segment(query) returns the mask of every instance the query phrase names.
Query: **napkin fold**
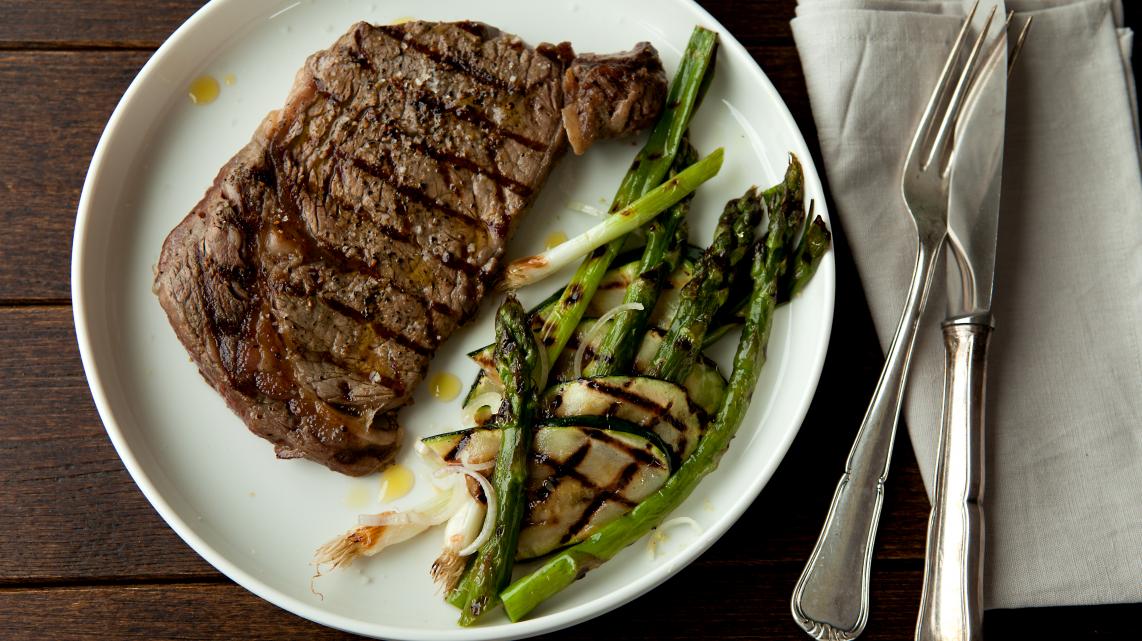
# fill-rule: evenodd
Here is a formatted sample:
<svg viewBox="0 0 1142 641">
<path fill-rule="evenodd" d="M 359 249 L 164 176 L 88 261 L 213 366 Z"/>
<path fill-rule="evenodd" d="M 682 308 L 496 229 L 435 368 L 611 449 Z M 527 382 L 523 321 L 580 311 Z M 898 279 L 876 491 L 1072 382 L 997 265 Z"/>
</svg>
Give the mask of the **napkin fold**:
<svg viewBox="0 0 1142 641">
<path fill-rule="evenodd" d="M 1009 83 L 997 274 L 988 386 L 985 601 L 988 608 L 1089 604 L 1142 601 L 1142 175 L 1135 87 L 1130 62 L 1132 33 L 1123 27 L 1119 0 L 1006 0 L 1020 26 L 1027 15 L 1035 15 L 1033 29 Z M 901 312 L 915 257 L 915 232 L 899 191 L 903 159 L 916 123 L 971 1 L 881 0 L 800 0 L 793 25 L 838 219 L 850 243 L 882 346 L 887 348 Z M 945 314 L 945 278 L 937 273 L 917 340 L 903 413 L 926 486 L 932 492 L 942 401 L 944 352 L 939 324 Z"/>
</svg>

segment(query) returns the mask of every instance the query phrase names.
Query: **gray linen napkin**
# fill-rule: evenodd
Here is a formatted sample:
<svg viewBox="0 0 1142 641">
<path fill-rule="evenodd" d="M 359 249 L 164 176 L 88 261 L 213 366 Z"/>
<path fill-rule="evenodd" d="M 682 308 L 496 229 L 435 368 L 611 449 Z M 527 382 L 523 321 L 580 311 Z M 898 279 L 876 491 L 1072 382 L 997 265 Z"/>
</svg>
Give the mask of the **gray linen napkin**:
<svg viewBox="0 0 1142 641">
<path fill-rule="evenodd" d="M 990 360 L 985 603 L 993 608 L 1142 601 L 1142 183 L 1133 79 L 1129 61 L 1132 34 L 1121 27 L 1121 4 L 1116 0 L 1007 0 L 1007 7 L 1036 15 L 1032 33 L 1009 84 L 994 333 Z M 910 0 L 801 0 L 793 25 L 839 222 L 849 238 L 882 346 L 887 347 L 901 311 L 914 260 L 914 235 L 900 193 L 901 162 L 913 129 L 969 3 Z M 943 352 L 939 323 L 945 312 L 944 277 L 938 273 L 918 339 L 904 414 L 929 493 L 933 478 L 942 398 Z"/>
</svg>

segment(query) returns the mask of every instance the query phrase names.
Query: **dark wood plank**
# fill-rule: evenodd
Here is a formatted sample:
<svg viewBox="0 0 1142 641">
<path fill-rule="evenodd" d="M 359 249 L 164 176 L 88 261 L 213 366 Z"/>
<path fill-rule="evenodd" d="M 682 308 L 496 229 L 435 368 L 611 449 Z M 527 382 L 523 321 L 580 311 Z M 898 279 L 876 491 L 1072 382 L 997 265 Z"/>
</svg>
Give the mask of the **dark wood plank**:
<svg viewBox="0 0 1142 641">
<path fill-rule="evenodd" d="M 159 518 L 128 475 L 107 438 L 90 397 L 77 352 L 69 307 L 0 310 L 0 435 L 0 585 L 22 582 L 65 582 L 126 577 L 165 578 L 216 577 L 215 571 L 188 548 Z"/>
<path fill-rule="evenodd" d="M 0 302 L 19 300 L 66 300 L 69 296 L 70 247 L 80 190 L 96 143 L 113 108 L 149 54 L 142 52 L 0 52 L 0 94 L 6 97 L 0 113 L 0 181 L 0 265 Z"/>
<path fill-rule="evenodd" d="M 4 638 L 12 640 L 84 640 L 235 639 L 254 640 L 307 639 L 315 641 L 359 638 L 314 624 L 287 613 L 233 584 L 192 584 L 188 585 L 105 586 L 72 588 L 0 590 L 0 620 L 4 621 Z"/>
<path fill-rule="evenodd" d="M 204 640 L 353 639 L 358 637 L 322 627 L 285 612 L 232 584 L 109 586 L 43 589 L 0 589 L 0 620 L 4 620 L 4 638 L 13 641 L 52 639 L 58 641 L 101 639 L 142 640 L 195 638 Z M 727 639 L 783 640 L 806 639 L 787 614 L 787 590 L 797 571 L 794 566 L 712 568 L 696 563 L 658 589 L 620 609 L 580 625 L 545 637 L 562 641 L 610 639 L 638 640 Z M 988 612 L 984 628 L 990 639 L 1036 639 L 1044 641 L 1124 640 L 1137 638 L 1134 622 L 1142 613 L 1142 605 L 1111 606 Z M 870 623 L 861 639 L 893 641 L 911 639 L 922 571 L 917 568 L 898 568 L 875 578 Z"/>
<path fill-rule="evenodd" d="M 698 2 L 747 48 L 754 45 L 791 45 L 793 41 L 789 22 L 793 17 L 797 0 L 699 0 Z"/>
<path fill-rule="evenodd" d="M 113 47 L 156 48 L 181 24 L 203 4 L 202 0 L 103 0 L 97 3 L 81 2 L 45 2 L 34 0 L 5 0 L 0 28 L 0 45 L 5 48 L 54 47 Z"/>
<path fill-rule="evenodd" d="M 234 585 L 199 584 L 187 585 L 122 587 L 104 586 L 73 588 L 0 590 L 0 620 L 6 621 L 5 639 L 44 639 L 44 629 L 51 629 L 51 639 L 159 639 L 176 638 L 219 639 L 339 639 L 355 637 L 319 627 L 286 613 Z M 721 566 L 698 564 L 688 568 L 655 591 L 612 613 L 547 637 L 564 641 L 606 639 L 707 639 L 720 638 L 795 639 L 799 632 L 786 610 L 789 589 L 798 569 L 790 564 Z M 884 572 L 877 581 L 873 613 L 875 623 L 863 639 L 901 639 L 912 626 L 920 575 L 918 567 Z"/>
</svg>

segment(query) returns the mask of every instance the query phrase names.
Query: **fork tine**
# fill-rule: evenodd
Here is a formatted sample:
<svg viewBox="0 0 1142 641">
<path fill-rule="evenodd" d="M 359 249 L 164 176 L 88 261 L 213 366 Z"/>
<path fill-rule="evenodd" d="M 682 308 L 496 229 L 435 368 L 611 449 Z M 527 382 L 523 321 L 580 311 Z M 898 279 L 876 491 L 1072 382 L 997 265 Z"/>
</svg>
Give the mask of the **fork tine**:
<svg viewBox="0 0 1142 641">
<path fill-rule="evenodd" d="M 933 90 L 915 133 L 910 152 L 910 156 L 926 147 L 933 131 L 936 120 L 936 113 L 944 101 L 947 93 L 951 87 L 952 72 L 962 52 L 968 30 L 978 8 L 980 0 L 976 0 L 968 14 L 948 56 L 936 86 Z"/>
<path fill-rule="evenodd" d="M 960 111 L 950 123 L 953 130 L 952 141 L 941 159 L 942 162 L 947 160 L 955 146 L 956 130 L 962 115 L 970 110 L 984 84 L 984 78 L 993 72 L 999 61 L 1000 57 L 1007 49 L 1007 37 L 1015 12 L 1011 11 L 1007 15 L 1006 21 L 991 46 L 987 54 L 971 73 L 966 96 L 961 103 Z"/>
<path fill-rule="evenodd" d="M 939 153 L 943 151 L 948 144 L 965 95 L 971 80 L 982 49 L 995 16 L 997 7 L 993 6 L 985 23 L 974 43 L 968 59 L 960 75 L 936 137 L 932 144 L 926 160 L 921 166 L 922 170 L 928 168 Z"/>
<path fill-rule="evenodd" d="M 978 80 L 989 66 L 992 59 L 996 57 L 1002 50 L 1006 50 L 1007 40 L 1006 35 L 1009 31 L 1015 14 L 1013 10 L 1007 13 L 1005 21 L 1000 31 L 1000 35 L 997 35 L 995 39 L 987 53 L 983 58 L 984 62 L 977 67 L 973 72 L 969 87 L 975 87 Z"/>
<path fill-rule="evenodd" d="M 1022 49 L 1033 22 L 1034 16 L 1028 16 L 1027 20 L 1022 28 L 1012 51 L 1009 56 L 1008 65 L 1008 74 L 1010 74 L 1019 55 Z"/>
</svg>

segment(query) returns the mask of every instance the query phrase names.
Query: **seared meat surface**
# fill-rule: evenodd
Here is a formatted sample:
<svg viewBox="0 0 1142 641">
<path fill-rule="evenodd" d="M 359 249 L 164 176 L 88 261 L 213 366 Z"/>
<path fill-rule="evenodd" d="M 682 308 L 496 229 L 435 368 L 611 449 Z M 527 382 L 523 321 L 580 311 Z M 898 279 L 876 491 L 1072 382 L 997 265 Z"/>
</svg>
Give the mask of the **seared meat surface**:
<svg viewBox="0 0 1142 641">
<path fill-rule="evenodd" d="M 225 165 L 204 197 L 166 239 L 156 268 L 155 291 L 176 332 L 204 376 L 254 433 L 273 442 L 279 458 L 304 457 L 356 476 L 379 469 L 393 458 L 401 436 L 394 410 L 408 403 L 436 347 L 472 315 L 497 272 L 508 238 L 565 147 L 563 76 L 574 58 L 569 44 L 528 47 L 517 37 L 479 23 L 411 22 L 392 26 L 355 25 L 330 48 L 312 55 L 299 73 L 283 109 L 269 114 L 247 146 Z"/>
<path fill-rule="evenodd" d="M 576 58 L 565 72 L 563 86 L 566 101 L 562 115 L 568 138 L 575 154 L 580 155 L 596 140 L 616 137 L 651 126 L 660 114 L 667 91 L 666 77 L 657 52 L 649 43 L 641 42 L 632 51 L 615 54 L 586 54 Z"/>
</svg>

